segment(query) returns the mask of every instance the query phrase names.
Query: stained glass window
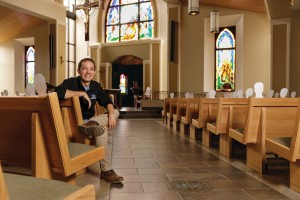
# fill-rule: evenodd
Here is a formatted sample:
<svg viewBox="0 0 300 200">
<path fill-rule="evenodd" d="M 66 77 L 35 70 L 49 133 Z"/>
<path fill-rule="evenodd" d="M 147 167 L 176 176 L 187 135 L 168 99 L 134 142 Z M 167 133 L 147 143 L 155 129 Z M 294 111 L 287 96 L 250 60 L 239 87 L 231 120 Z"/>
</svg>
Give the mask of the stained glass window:
<svg viewBox="0 0 300 200">
<path fill-rule="evenodd" d="M 109 10 L 108 8 L 106 19 L 106 42 L 115 42 L 135 40 L 154 38 L 154 20 L 153 11 L 152 7 L 151 0 L 111 0 Z"/>
<path fill-rule="evenodd" d="M 32 83 L 34 83 L 35 65 L 35 50 L 33 46 L 28 46 L 30 47 L 25 47 L 26 54 L 25 61 L 25 88 L 28 83 L 34 84 Z"/>
<path fill-rule="evenodd" d="M 236 68 L 235 63 L 236 65 L 236 50 L 235 31 L 235 27 L 229 27 L 221 29 L 219 33 L 215 34 L 215 90 L 218 91 L 235 91 L 235 80 Z"/>
<path fill-rule="evenodd" d="M 127 94 L 128 90 L 127 92 L 127 76 L 126 76 L 123 74 L 121 74 L 120 77 L 120 87 L 119 85 L 121 92 L 121 94 Z"/>
</svg>

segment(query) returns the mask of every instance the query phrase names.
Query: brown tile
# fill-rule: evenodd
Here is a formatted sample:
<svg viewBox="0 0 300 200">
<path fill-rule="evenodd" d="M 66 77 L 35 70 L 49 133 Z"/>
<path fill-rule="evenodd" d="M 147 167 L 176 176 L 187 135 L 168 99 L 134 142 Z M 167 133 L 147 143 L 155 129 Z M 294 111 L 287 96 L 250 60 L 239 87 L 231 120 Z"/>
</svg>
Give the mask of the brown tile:
<svg viewBox="0 0 300 200">
<path fill-rule="evenodd" d="M 131 174 L 132 176 L 133 174 L 137 175 L 138 173 L 137 169 L 133 168 L 128 168 L 130 169 L 114 169 L 114 170 L 117 174 L 122 176 L 125 175 Z"/>
<path fill-rule="evenodd" d="M 142 189 L 141 183 L 128 183 L 124 184 L 111 184 L 110 193 L 110 194 L 117 193 L 138 193 L 143 192 L 143 187 Z"/>
<path fill-rule="evenodd" d="M 167 176 L 170 181 L 177 180 L 226 180 L 225 178 L 218 173 L 190 173 L 186 174 L 187 173 L 183 174 L 167 174 Z"/>
<path fill-rule="evenodd" d="M 244 190 L 248 193 L 254 198 L 258 200 L 267 199 L 290 199 L 288 198 L 282 194 L 272 189 L 265 188 L 267 189 L 246 189 Z"/>
<path fill-rule="evenodd" d="M 195 192 L 181 192 L 179 193 L 183 200 L 207 200 L 253 200 L 253 198 L 248 194 L 241 190 L 211 190 L 211 191 L 203 193 Z"/>
<path fill-rule="evenodd" d="M 188 168 L 192 171 L 190 172 L 197 173 L 222 173 L 237 172 L 241 172 L 240 170 L 234 167 L 230 166 L 226 167 L 190 167 Z"/>
<path fill-rule="evenodd" d="M 112 159 L 112 163 L 115 164 L 133 164 L 134 163 L 134 159 L 128 159 L 130 158 L 125 159 L 121 158 L 123 159 Z"/>
<path fill-rule="evenodd" d="M 111 194 L 110 196 L 110 200 L 168 200 L 182 200 L 178 193 L 174 192 L 150 192 L 148 193 L 125 193 Z"/>
<path fill-rule="evenodd" d="M 154 163 L 115 163 L 117 164 L 112 163 L 112 167 L 115 169 L 130 168 L 148 168 L 161 167 L 157 164 L 159 163 L 152 162 Z"/>
<path fill-rule="evenodd" d="M 267 188 L 269 187 L 259 181 L 253 180 L 247 180 L 247 179 L 245 180 L 209 180 L 208 182 L 216 189 L 238 189 L 236 188 L 243 189 L 250 189 Z"/>
<path fill-rule="evenodd" d="M 156 174 L 174 174 L 185 173 L 189 173 L 190 171 L 186 168 L 146 168 L 142 169 L 138 169 L 138 173 L 141 174 L 149 174 L 147 175 Z"/>
<path fill-rule="evenodd" d="M 169 181 L 167 177 L 164 175 L 124 175 L 124 183 L 126 184 L 128 182 L 133 182 L 150 183 L 164 183 Z"/>
<path fill-rule="evenodd" d="M 165 184 L 163 183 L 142 183 L 142 185 L 144 192 L 159 192 L 166 191 L 168 190 Z"/>
</svg>

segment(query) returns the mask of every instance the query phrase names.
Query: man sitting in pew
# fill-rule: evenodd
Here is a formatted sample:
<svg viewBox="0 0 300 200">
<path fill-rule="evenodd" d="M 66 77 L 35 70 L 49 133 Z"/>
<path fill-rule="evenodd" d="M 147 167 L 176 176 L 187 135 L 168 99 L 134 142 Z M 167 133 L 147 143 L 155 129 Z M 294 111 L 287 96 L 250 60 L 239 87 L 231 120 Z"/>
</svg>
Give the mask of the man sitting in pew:
<svg viewBox="0 0 300 200">
<path fill-rule="evenodd" d="M 112 168 L 111 163 L 111 154 L 108 150 L 108 134 L 105 127 L 106 125 L 110 130 L 116 126 L 116 120 L 119 116 L 119 112 L 114 109 L 112 101 L 109 99 L 98 82 L 92 80 L 96 72 L 95 65 L 94 61 L 90 58 L 84 58 L 79 62 L 77 71 L 79 75 L 78 77 L 75 77 L 64 80 L 63 83 L 57 86 L 56 90 L 59 99 L 67 99 L 77 95 L 79 96 L 80 102 L 84 123 L 78 127 L 81 133 L 85 134 L 86 138 L 95 139 L 95 146 L 105 146 L 105 157 L 100 163 L 100 167 L 101 171 L 100 178 L 101 178 L 110 183 L 119 183 L 123 181 L 123 177 L 116 174 Z M 108 113 L 94 116 L 95 112 L 95 107 L 96 101 L 102 106 L 106 107 Z"/>
</svg>

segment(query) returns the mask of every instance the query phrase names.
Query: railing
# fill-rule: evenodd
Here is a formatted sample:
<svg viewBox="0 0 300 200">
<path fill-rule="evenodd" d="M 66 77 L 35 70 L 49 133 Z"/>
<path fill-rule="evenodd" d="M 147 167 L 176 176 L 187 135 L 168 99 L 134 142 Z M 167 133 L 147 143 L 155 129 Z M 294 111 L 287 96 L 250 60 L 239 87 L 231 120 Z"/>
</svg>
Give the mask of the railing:
<svg viewBox="0 0 300 200">
<path fill-rule="evenodd" d="M 174 94 L 174 98 L 185 98 L 185 92 L 181 92 L 163 91 L 157 91 L 152 90 L 148 91 L 144 91 L 142 99 L 149 100 L 164 100 L 166 98 L 170 98 L 170 94 L 172 93 Z M 196 98 L 205 97 L 205 93 L 201 93 L 195 94 L 194 92 L 194 98 Z"/>
</svg>

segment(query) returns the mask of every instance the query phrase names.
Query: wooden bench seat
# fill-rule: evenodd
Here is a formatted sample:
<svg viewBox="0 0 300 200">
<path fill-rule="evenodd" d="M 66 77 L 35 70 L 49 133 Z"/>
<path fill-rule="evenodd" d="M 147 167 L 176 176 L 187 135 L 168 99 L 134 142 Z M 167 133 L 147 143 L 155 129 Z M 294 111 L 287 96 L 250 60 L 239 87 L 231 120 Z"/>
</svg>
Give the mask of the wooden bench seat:
<svg viewBox="0 0 300 200">
<path fill-rule="evenodd" d="M 188 98 L 187 100 L 186 107 L 186 111 L 184 116 L 181 116 L 180 123 L 180 134 L 183 136 L 189 132 L 189 127 L 192 121 L 192 119 L 196 119 L 197 118 L 199 114 L 199 110 L 200 98 Z"/>
<path fill-rule="evenodd" d="M 176 132 L 178 130 L 180 130 L 180 124 L 181 116 L 184 116 L 186 112 L 186 107 L 187 99 L 185 98 L 178 98 L 177 101 L 176 109 L 176 113 L 174 114 L 173 115 L 173 131 Z"/>
<path fill-rule="evenodd" d="M 190 139 L 195 139 L 199 129 L 202 129 L 202 131 L 205 131 L 207 123 L 216 121 L 217 109 L 219 101 L 218 99 L 212 98 L 200 98 L 199 103 L 199 109 L 198 118 L 196 119 L 192 119 L 190 126 Z"/>
<path fill-rule="evenodd" d="M 231 122 L 229 116 L 229 108 L 232 107 L 237 107 L 242 109 L 235 109 L 235 116 L 244 116 L 248 103 L 248 99 L 240 98 L 220 98 L 217 113 L 216 121 L 217 122 L 207 123 L 207 129 L 209 132 L 219 136 L 219 152 L 224 155 L 228 157 L 230 157 L 232 148 L 231 147 L 231 139 L 228 134 L 229 124 L 233 123 L 237 123 L 239 124 L 244 121 L 244 119 L 240 117 L 236 118 L 240 121 L 236 122 Z M 209 138 L 209 135 L 205 134 L 207 135 L 203 137 Z"/>
<path fill-rule="evenodd" d="M 38 177 L 42 178 L 63 180 L 74 183 L 77 172 L 99 161 L 104 158 L 104 147 L 95 147 L 84 144 L 69 142 L 65 129 L 58 99 L 55 92 L 43 97 L 0 97 L 0 119 L 2 122 L 2 126 L 0 130 L 0 160 L 7 164 L 30 167 L 32 170 L 32 175 Z"/>
<path fill-rule="evenodd" d="M 300 102 L 298 105 L 297 112 L 293 120 L 292 116 L 289 118 L 285 118 L 283 122 L 275 128 L 283 131 L 282 134 L 274 136 L 269 134 L 269 127 L 272 125 L 269 119 L 269 112 L 266 108 L 262 112 L 262 124 L 263 122 L 262 130 L 263 138 L 265 138 L 265 148 L 273 152 L 280 157 L 282 157 L 290 162 L 290 187 L 291 189 L 300 193 Z M 288 127 L 286 126 L 286 122 L 290 126 Z"/>
<path fill-rule="evenodd" d="M 247 161 L 247 166 L 252 169 L 260 173 L 263 173 L 265 162 L 265 158 L 266 150 L 272 152 L 274 151 L 265 148 L 265 137 L 273 138 L 276 137 L 281 137 L 291 136 L 294 123 L 296 116 L 297 108 L 299 100 L 294 98 L 288 98 L 284 99 L 280 98 L 250 98 L 249 104 L 245 116 L 236 116 L 234 113 L 235 108 L 233 106 L 230 110 L 230 116 L 232 123 L 229 129 L 229 136 L 242 144 L 246 145 Z M 266 119 L 262 120 L 263 112 L 267 112 Z M 245 121 L 242 123 L 237 123 L 234 121 L 243 119 Z M 263 131 L 265 131 L 265 136 L 263 136 Z"/>
<path fill-rule="evenodd" d="M 50 180 L 21 175 L 7 173 L 3 173 L 0 165 L 0 200 L 19 199 L 17 200 L 28 199 L 32 200 L 49 199 L 80 200 L 80 199 L 91 200 L 96 199 L 95 194 L 95 190 L 94 186 L 90 184 L 83 187 L 81 187 L 63 182 L 54 180 Z"/>
</svg>

